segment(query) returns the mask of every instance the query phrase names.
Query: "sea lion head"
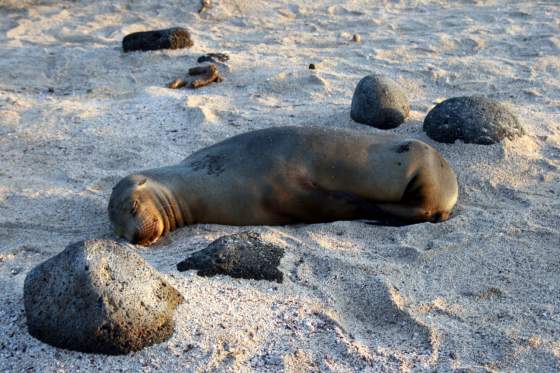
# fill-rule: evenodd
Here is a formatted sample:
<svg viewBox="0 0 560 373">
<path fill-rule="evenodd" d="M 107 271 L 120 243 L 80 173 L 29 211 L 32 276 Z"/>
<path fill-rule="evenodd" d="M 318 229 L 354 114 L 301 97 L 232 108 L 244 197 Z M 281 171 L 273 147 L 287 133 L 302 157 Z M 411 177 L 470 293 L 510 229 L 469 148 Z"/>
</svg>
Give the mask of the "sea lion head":
<svg viewBox="0 0 560 373">
<path fill-rule="evenodd" d="M 165 220 L 162 207 L 158 197 L 157 189 L 149 179 L 141 175 L 132 175 L 123 179 L 113 188 L 108 207 L 109 217 L 115 233 L 119 236 L 134 244 L 149 245 L 158 240 L 164 233 L 166 229 L 165 224 Z"/>
</svg>

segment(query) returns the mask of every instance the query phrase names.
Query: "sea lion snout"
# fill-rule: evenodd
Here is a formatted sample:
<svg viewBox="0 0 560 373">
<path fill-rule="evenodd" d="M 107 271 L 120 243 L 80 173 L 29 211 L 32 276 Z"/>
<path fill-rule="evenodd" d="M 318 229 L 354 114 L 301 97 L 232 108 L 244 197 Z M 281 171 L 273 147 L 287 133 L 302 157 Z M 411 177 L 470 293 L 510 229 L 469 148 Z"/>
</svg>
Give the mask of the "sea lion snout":
<svg viewBox="0 0 560 373">
<path fill-rule="evenodd" d="M 447 211 L 438 211 L 433 215 L 432 222 L 437 223 L 442 222 L 448 220 L 450 213 Z"/>
<path fill-rule="evenodd" d="M 162 229 L 159 229 L 160 224 L 158 224 L 158 220 L 153 218 L 148 217 L 143 219 L 141 223 L 136 225 L 131 237 L 125 237 L 128 241 L 134 244 L 145 245 L 149 245 L 155 242 L 161 237 L 162 233 Z"/>
<path fill-rule="evenodd" d="M 146 184 L 147 179 L 136 176 L 131 176 L 122 180 L 113 188 L 108 207 L 109 216 L 115 234 L 134 244 L 148 245 L 156 241 L 163 233 L 164 229 L 162 220 L 150 194 L 149 189 Z"/>
</svg>

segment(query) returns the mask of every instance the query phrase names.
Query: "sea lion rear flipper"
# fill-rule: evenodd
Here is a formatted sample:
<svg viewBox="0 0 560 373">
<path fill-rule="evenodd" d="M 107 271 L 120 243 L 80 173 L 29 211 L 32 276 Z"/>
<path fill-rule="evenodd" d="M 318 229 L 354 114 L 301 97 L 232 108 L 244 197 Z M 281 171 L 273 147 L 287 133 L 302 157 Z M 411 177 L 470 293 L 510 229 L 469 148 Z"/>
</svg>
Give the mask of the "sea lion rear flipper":
<svg viewBox="0 0 560 373">
<path fill-rule="evenodd" d="M 447 220 L 449 213 L 442 211 L 430 211 L 424 208 L 417 206 L 411 206 L 403 204 L 393 203 L 377 203 L 376 206 L 383 211 L 393 217 L 400 220 L 406 224 L 412 224 L 424 222 L 438 222 Z"/>
</svg>

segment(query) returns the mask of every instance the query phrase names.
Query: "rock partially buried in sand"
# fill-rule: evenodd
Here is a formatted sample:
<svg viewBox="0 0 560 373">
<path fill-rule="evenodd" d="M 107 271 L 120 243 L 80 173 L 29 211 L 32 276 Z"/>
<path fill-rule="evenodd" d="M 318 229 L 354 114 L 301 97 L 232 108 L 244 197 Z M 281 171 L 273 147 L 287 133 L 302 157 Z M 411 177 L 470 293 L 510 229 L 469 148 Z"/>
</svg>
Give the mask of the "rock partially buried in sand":
<svg viewBox="0 0 560 373">
<path fill-rule="evenodd" d="M 375 74 L 364 77 L 358 84 L 353 95 L 351 107 L 351 117 L 354 121 L 372 126 L 381 129 L 390 129 L 399 126 L 405 119 L 408 115 L 410 110 L 408 100 L 403 90 L 397 83 L 385 76 Z"/>
<path fill-rule="evenodd" d="M 178 89 L 187 86 L 190 88 L 195 89 L 207 86 L 215 82 L 221 82 L 224 80 L 222 76 L 219 75 L 219 72 L 215 64 L 211 64 L 209 65 L 199 66 L 191 68 L 187 71 L 190 76 L 196 76 L 203 75 L 203 78 L 195 79 L 189 82 L 180 78 L 176 79 L 168 84 L 167 87 L 173 89 Z"/>
<path fill-rule="evenodd" d="M 110 354 L 125 354 L 166 340 L 174 333 L 173 313 L 178 304 L 182 303 L 183 297 L 137 254 L 123 245 L 110 240 L 91 240 L 78 242 L 68 246 L 64 251 L 42 263 L 29 272 L 24 283 L 24 301 L 29 333 L 36 338 L 54 346 L 77 351 Z"/>
<path fill-rule="evenodd" d="M 486 145 L 493 144 L 506 138 L 511 139 L 525 135 L 525 130 L 516 117 L 502 104 L 494 100 L 483 97 L 474 96 L 472 97 L 458 97 L 448 99 L 437 105 L 429 112 L 424 121 L 423 128 L 429 137 L 436 141 L 446 143 L 453 143 L 457 140 L 461 140 L 466 143 L 470 143 Z"/>
<path fill-rule="evenodd" d="M 282 248 L 263 241 L 258 233 L 250 232 L 245 232 L 222 237 L 214 241 L 206 248 L 193 254 L 188 258 L 177 265 L 178 271 L 185 271 L 197 268 L 199 276 L 213 276 L 219 274 L 224 274 L 236 278 L 276 281 L 282 283 L 284 274 L 277 268 L 284 253 Z"/>
<path fill-rule="evenodd" d="M 222 82 L 224 78 L 219 75 L 219 72 L 215 64 L 210 64 L 210 65 L 194 67 L 189 69 L 187 73 L 191 76 L 200 75 L 205 75 L 203 78 L 194 80 L 190 84 L 191 88 L 195 89 L 206 86 L 212 83 L 217 82 Z"/>
<path fill-rule="evenodd" d="M 123 42 L 123 49 L 125 52 L 134 51 L 145 51 L 165 49 L 173 49 L 188 48 L 193 46 L 193 42 L 187 29 L 179 27 L 166 29 L 132 33 L 124 37 Z"/>
<path fill-rule="evenodd" d="M 211 63 L 217 63 L 221 62 L 224 63 L 228 61 L 230 56 L 224 53 L 207 53 L 206 55 L 200 56 L 197 60 L 198 63 L 210 62 Z"/>
</svg>

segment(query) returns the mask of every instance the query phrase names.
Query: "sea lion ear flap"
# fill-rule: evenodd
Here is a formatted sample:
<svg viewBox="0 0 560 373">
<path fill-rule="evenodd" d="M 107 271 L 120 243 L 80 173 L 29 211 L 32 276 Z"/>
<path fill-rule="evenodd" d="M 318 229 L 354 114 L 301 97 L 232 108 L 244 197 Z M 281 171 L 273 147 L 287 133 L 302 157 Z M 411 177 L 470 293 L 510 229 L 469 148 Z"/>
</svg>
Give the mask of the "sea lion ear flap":
<svg viewBox="0 0 560 373">
<path fill-rule="evenodd" d="M 141 179 L 138 183 L 138 186 L 141 186 L 145 184 L 147 180 L 147 178 L 145 178 Z"/>
</svg>

